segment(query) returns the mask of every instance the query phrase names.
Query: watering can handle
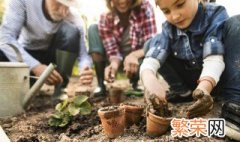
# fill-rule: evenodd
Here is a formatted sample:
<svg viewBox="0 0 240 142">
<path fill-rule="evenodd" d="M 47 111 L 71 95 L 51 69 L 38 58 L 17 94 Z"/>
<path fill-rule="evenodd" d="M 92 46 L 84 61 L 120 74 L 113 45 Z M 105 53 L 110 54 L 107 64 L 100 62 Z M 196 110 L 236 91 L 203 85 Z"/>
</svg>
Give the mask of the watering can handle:
<svg viewBox="0 0 240 142">
<path fill-rule="evenodd" d="M 19 50 L 15 45 L 8 43 L 7 45 L 11 47 L 11 49 L 12 47 L 15 52 L 17 56 L 16 57 L 17 61 L 19 62 L 23 62 L 23 59 Z"/>
<path fill-rule="evenodd" d="M 32 99 L 34 95 L 35 96 L 40 89 L 41 87 L 44 83 L 47 78 L 52 72 L 55 69 L 56 65 L 55 65 L 51 63 L 50 63 L 46 69 L 44 71 L 39 78 L 30 89 L 27 93 L 23 100 L 22 104 L 24 109 L 27 107 L 31 99 L 31 97 Z"/>
</svg>

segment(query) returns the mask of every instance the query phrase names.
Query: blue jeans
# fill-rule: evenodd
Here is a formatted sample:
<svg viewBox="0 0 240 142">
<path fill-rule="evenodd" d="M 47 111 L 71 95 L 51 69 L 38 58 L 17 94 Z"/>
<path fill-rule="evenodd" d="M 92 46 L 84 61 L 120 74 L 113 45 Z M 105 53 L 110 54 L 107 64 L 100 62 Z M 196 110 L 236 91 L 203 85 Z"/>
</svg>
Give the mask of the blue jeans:
<svg viewBox="0 0 240 142">
<path fill-rule="evenodd" d="M 225 101 L 234 99 L 235 100 L 240 100 L 240 15 L 230 18 L 225 24 L 223 30 L 223 41 L 225 49 L 224 59 L 225 65 L 225 69 L 221 77 L 219 82 L 212 92 L 213 95 L 224 100 Z M 194 90 L 197 86 L 197 81 L 201 73 L 202 69 L 202 59 L 196 60 L 194 66 L 191 62 L 193 61 L 186 61 L 177 59 L 171 54 L 166 61 L 160 69 L 159 72 L 164 78 L 168 83 L 170 85 L 170 89 L 175 90 L 189 90 L 187 89 Z"/>
<path fill-rule="evenodd" d="M 90 55 L 92 53 L 98 53 L 104 57 L 106 60 L 106 56 L 105 51 L 102 41 L 102 40 L 99 34 L 98 26 L 97 24 L 93 24 L 92 26 L 91 24 L 88 30 L 89 44 L 89 51 Z"/>
</svg>

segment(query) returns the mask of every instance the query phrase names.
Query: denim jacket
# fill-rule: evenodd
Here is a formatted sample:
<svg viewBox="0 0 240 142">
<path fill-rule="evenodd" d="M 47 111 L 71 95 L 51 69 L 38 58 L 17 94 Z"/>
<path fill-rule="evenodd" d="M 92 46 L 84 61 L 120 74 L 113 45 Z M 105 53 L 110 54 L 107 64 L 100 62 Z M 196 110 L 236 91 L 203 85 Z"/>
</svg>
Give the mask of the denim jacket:
<svg viewBox="0 0 240 142">
<path fill-rule="evenodd" d="M 150 57 L 158 59 L 160 62 L 160 64 L 163 64 L 168 56 L 171 54 L 176 58 L 188 61 L 192 64 L 195 64 L 198 60 L 202 61 L 206 57 L 210 55 L 219 55 L 224 54 L 224 49 L 222 41 L 222 28 L 225 21 L 229 18 L 225 8 L 222 6 L 207 3 L 204 8 L 200 2 L 196 15 L 188 29 L 184 30 L 179 29 L 167 22 L 163 23 L 162 33 L 158 34 L 149 41 L 145 43 L 145 47 L 148 52 L 146 53 L 146 57 Z"/>
</svg>

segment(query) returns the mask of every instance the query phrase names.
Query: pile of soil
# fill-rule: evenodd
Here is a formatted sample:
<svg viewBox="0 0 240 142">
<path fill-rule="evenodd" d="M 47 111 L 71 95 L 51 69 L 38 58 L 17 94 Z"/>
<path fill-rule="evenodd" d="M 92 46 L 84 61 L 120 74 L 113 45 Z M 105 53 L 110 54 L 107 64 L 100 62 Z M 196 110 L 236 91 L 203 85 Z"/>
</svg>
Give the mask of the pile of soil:
<svg viewBox="0 0 240 142">
<path fill-rule="evenodd" d="M 62 128 L 56 128 L 48 126 L 48 120 L 50 116 L 54 111 L 56 103 L 52 102 L 49 94 L 49 90 L 45 90 L 40 93 L 32 102 L 30 108 L 24 113 L 20 115 L 13 117 L 5 119 L 0 119 L 0 124 L 12 142 L 69 142 L 92 141 L 126 141 L 130 142 L 141 141 L 184 141 L 188 142 L 199 141 L 210 141 L 214 142 L 219 141 L 226 141 L 226 138 L 221 139 L 217 138 L 200 137 L 200 138 L 195 137 L 185 138 L 175 138 L 171 137 L 170 130 L 163 136 L 152 139 L 146 135 L 146 118 L 144 113 L 139 125 L 137 124 L 125 129 L 124 135 L 117 138 L 111 140 L 105 137 L 101 124 L 100 119 L 97 114 L 97 110 L 102 107 L 111 105 L 106 98 L 99 102 L 93 103 L 93 109 L 91 114 L 84 116 L 78 116 L 74 117 L 72 122 L 66 127 Z M 169 108 L 170 108 L 173 116 L 175 115 L 183 116 L 187 107 L 191 104 L 189 103 L 182 104 L 169 104 Z M 125 98 L 125 102 L 133 102 L 145 105 L 144 104 L 143 97 L 129 96 Z M 220 113 L 219 104 L 216 104 L 213 111 L 206 117 L 211 117 L 218 116 Z M 77 82 L 77 78 L 73 78 L 70 85 L 74 86 Z M 69 92 L 73 92 L 74 87 L 70 88 Z M 124 84 L 128 82 L 123 81 Z"/>
</svg>

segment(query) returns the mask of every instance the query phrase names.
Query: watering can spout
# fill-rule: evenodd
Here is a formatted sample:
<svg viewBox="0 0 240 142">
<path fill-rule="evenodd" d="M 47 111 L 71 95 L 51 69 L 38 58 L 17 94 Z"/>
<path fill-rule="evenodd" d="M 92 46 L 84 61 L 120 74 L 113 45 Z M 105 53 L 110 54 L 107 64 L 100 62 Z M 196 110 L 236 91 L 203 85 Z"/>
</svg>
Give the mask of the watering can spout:
<svg viewBox="0 0 240 142">
<path fill-rule="evenodd" d="M 51 73 L 55 68 L 55 65 L 51 63 L 50 63 L 43 73 L 41 75 L 39 78 L 30 89 L 25 96 L 22 103 L 23 108 L 25 109 L 28 105 L 32 97 L 39 91 L 41 87 L 44 83 L 46 79 Z"/>
</svg>

